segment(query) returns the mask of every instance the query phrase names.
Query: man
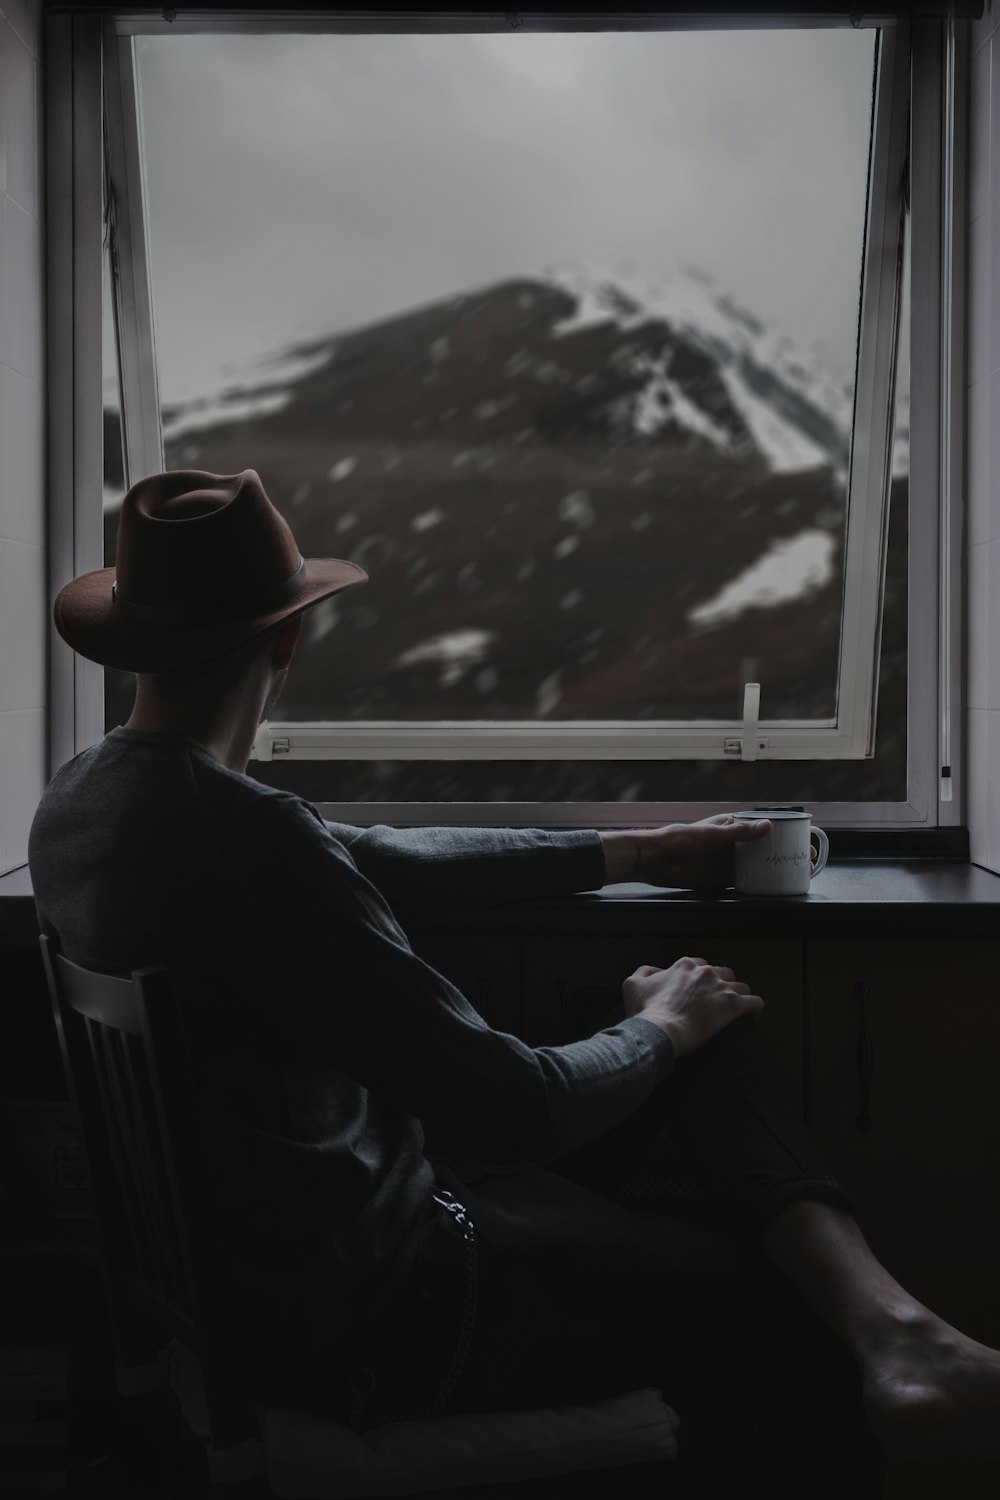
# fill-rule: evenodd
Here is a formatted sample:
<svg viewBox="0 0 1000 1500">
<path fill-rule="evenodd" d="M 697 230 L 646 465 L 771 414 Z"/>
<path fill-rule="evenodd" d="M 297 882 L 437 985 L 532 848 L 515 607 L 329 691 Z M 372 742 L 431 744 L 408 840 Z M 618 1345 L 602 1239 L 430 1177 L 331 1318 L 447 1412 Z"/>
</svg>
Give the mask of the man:
<svg viewBox="0 0 1000 1500">
<path fill-rule="evenodd" d="M 263 1395 L 329 1410 L 360 1426 L 409 1415 L 593 1399 L 646 1383 L 659 1384 L 682 1417 L 681 1451 L 692 1474 L 795 1493 L 806 1451 L 825 1442 L 809 1494 L 877 1494 L 879 1446 L 1000 1454 L 1000 1356 L 957 1333 L 915 1302 L 872 1256 L 844 1195 L 802 1125 L 751 1024 L 764 1002 L 730 971 L 691 956 L 664 970 L 643 965 L 623 982 L 623 1018 L 572 1046 L 534 1049 L 487 1026 L 449 982 L 414 955 L 396 915 L 419 900 L 483 904 L 640 879 L 663 885 L 726 885 L 735 843 L 767 829 L 723 818 L 634 832 L 354 828 L 324 823 L 311 805 L 245 776 L 256 729 L 280 695 L 307 607 L 366 578 L 351 562 L 303 559 L 252 470 L 233 476 L 178 471 L 140 481 L 123 501 L 116 566 L 74 580 L 59 593 L 53 614 L 62 637 L 88 658 L 138 674 L 131 718 L 61 770 L 47 789 L 32 828 L 29 857 L 41 922 L 74 961 L 108 970 L 166 963 L 188 998 L 201 1074 L 201 1103 L 234 1277 L 247 1306 L 246 1352 Z M 702 1192 L 696 1213 L 630 1212 L 613 1193 L 639 1141 L 665 1127 L 690 1164 Z"/>
</svg>

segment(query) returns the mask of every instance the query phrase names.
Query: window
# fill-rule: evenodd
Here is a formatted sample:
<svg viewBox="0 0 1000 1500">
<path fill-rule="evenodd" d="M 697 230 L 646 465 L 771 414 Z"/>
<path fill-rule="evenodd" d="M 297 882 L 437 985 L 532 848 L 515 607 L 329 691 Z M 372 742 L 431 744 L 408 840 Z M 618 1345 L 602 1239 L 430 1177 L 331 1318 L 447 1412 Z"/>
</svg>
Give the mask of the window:
<svg viewBox="0 0 1000 1500">
<path fill-rule="evenodd" d="M 312 611 L 283 704 L 260 744 L 263 774 L 327 802 L 505 804 L 567 817 L 613 804 L 629 822 L 653 807 L 788 800 L 821 804 L 826 820 L 934 821 L 937 810 L 914 806 L 908 683 L 915 644 L 908 626 L 908 236 L 904 236 L 911 61 L 907 28 L 554 34 L 182 35 L 129 35 L 107 32 L 112 252 L 127 477 L 165 464 L 230 471 L 253 463 L 308 553 L 352 556 L 372 572 L 367 590 Z M 108 673 L 108 719 L 127 714 L 129 682 Z M 757 734 L 742 718 L 751 682 L 761 684 Z M 113 548 L 113 497 L 104 535 Z"/>
</svg>

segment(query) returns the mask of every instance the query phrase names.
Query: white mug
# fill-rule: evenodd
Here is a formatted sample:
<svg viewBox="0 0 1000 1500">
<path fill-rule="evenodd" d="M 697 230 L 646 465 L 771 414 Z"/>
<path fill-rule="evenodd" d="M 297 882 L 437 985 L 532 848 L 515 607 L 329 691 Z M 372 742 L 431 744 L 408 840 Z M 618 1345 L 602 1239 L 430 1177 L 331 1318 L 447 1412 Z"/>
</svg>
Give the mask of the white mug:
<svg viewBox="0 0 1000 1500">
<path fill-rule="evenodd" d="M 760 821 L 767 818 L 772 824 L 771 833 L 735 846 L 736 889 L 738 893 L 774 896 L 798 896 L 809 892 L 811 879 L 825 867 L 829 852 L 828 836 L 822 829 L 812 826 L 809 812 L 782 810 L 740 811 L 734 815 L 738 820 Z M 813 863 L 811 844 L 814 840 L 818 846 L 818 856 Z"/>
</svg>

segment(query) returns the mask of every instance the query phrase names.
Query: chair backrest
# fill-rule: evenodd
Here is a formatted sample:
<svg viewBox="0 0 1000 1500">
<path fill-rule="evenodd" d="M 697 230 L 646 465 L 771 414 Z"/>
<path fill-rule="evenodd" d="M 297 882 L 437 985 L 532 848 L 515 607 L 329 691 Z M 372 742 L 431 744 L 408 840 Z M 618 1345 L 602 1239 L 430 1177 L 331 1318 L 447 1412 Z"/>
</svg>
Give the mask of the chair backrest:
<svg viewBox="0 0 1000 1500">
<path fill-rule="evenodd" d="M 77 1112 L 94 1203 L 95 1220 L 119 1365 L 141 1364 L 136 1316 L 148 1331 L 178 1338 L 201 1357 L 216 1441 L 219 1427 L 253 1428 L 253 1400 L 242 1377 L 234 1336 L 240 1317 L 226 1296 L 226 1271 L 217 1254 L 212 1180 L 200 1124 L 197 1089 L 179 1001 L 169 972 L 162 967 L 138 969 L 127 978 L 86 969 L 65 958 L 52 938 L 42 935 L 40 943 L 70 1095 Z"/>
<path fill-rule="evenodd" d="M 193 1088 L 170 977 L 162 967 L 139 970 L 127 978 L 85 969 L 63 956 L 52 939 L 42 936 L 41 944 L 68 1085 L 78 1114 L 94 1201 L 96 1225 L 107 1270 L 167 1331 L 191 1339 L 199 1320 L 198 1291 L 190 1241 L 195 1206 L 188 1201 L 200 1175 Z"/>
</svg>

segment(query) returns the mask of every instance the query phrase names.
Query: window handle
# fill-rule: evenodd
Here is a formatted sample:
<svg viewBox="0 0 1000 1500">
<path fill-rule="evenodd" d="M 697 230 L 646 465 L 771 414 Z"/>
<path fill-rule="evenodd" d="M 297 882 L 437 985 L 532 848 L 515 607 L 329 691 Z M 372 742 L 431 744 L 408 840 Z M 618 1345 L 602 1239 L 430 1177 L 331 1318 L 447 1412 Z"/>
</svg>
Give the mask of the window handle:
<svg viewBox="0 0 1000 1500">
<path fill-rule="evenodd" d="M 854 995 L 858 1005 L 858 1030 L 856 1056 L 860 1103 L 859 1113 L 856 1118 L 856 1125 L 859 1131 L 867 1133 L 873 1129 L 873 1123 L 870 1111 L 871 1092 L 874 1066 L 874 1053 L 870 1022 L 870 985 L 863 980 L 856 983 Z"/>
</svg>

